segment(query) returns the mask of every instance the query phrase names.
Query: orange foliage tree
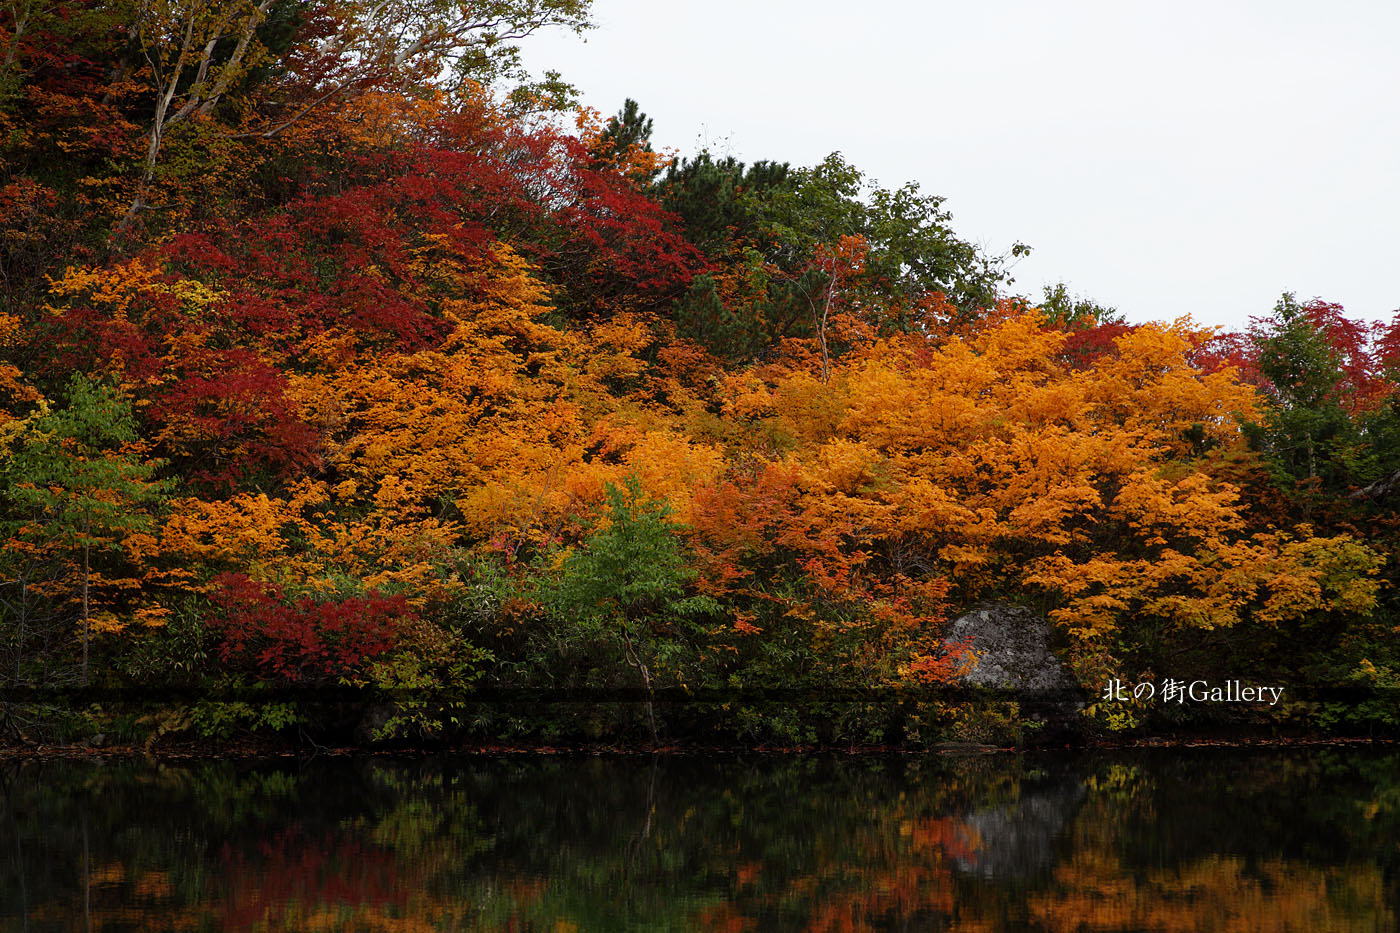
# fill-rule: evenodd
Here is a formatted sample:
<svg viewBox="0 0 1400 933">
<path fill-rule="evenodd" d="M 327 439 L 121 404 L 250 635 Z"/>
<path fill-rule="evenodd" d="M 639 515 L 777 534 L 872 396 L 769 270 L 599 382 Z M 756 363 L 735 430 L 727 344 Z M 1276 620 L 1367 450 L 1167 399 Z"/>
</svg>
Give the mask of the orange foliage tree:
<svg viewBox="0 0 1400 933">
<path fill-rule="evenodd" d="M 816 576 L 849 588 L 848 579 L 827 572 L 820 548 L 806 534 L 764 529 L 793 498 L 811 504 L 799 514 L 819 517 L 829 532 L 827 548 L 846 548 L 850 568 L 872 566 L 879 554 L 887 567 L 924 580 L 951 580 L 959 603 L 990 595 L 1031 598 L 1044 605 L 1083 658 L 1102 662 L 1155 627 L 1166 632 L 1288 622 L 1319 610 L 1362 612 L 1375 604 L 1377 555 L 1346 536 L 1316 537 L 1308 529 L 1250 529 L 1238 489 L 1219 476 L 1244 446 L 1238 423 L 1254 414 L 1257 396 L 1228 370 L 1203 374 L 1188 359 L 1196 341 L 1189 323 L 1138 328 L 1118 338 L 1114 350 L 1083 369 L 1067 369 L 1056 359 L 1066 336 L 1031 313 L 1005 317 L 966 337 L 910 336 L 879 341 L 846 356 L 825 386 L 808 371 L 757 370 L 731 381 L 730 418 L 766 435 L 771 448 L 749 488 L 762 505 L 738 506 L 719 525 L 742 529 L 739 513 L 752 517 L 726 553 L 792 541 Z M 736 572 L 721 560 L 720 579 Z"/>
</svg>

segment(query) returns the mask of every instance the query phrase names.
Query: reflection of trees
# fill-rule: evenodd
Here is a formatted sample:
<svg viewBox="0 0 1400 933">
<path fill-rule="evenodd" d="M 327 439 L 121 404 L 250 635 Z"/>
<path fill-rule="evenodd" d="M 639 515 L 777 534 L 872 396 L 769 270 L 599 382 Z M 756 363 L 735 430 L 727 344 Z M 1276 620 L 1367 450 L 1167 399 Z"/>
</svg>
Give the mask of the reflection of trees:
<svg viewBox="0 0 1400 933">
<path fill-rule="evenodd" d="M 1272 933 L 1276 931 L 1367 930 L 1395 929 L 1397 916 L 1377 865 L 1365 864 L 1320 868 L 1300 862 L 1277 859 L 1255 864 L 1237 856 L 1217 855 L 1165 869 L 1141 872 L 1125 867 L 1114 854 L 1078 848 L 1069 862 L 1056 868 L 1054 891 L 1033 893 L 1029 905 L 1030 917 L 1045 930 L 1237 931 L 1241 933 Z"/>
<path fill-rule="evenodd" d="M 297 767 L 202 764 L 187 768 L 58 762 L 13 768 L 4 781 L 5 818 L 0 830 L 0 929 L 67 925 L 86 908 L 94 928 L 550 928 L 562 921 L 582 929 L 887 929 L 1322 929 L 1394 927 L 1400 809 L 1400 756 L 1173 753 L 1158 756 L 881 759 L 541 759 L 312 763 Z"/>
<path fill-rule="evenodd" d="M 1051 884 L 1029 896 L 1029 921 L 1046 930 L 1204 930 L 1237 931 L 1395 929 L 1397 890 L 1385 877 L 1393 873 L 1400 811 L 1398 756 L 1218 752 L 1168 753 L 1100 768 L 1087 780 L 1088 799 L 1073 824 Z"/>
<path fill-rule="evenodd" d="M 0 929 L 8 929 L 9 919 L 65 927 L 88 906 L 93 928 L 140 929 L 153 925 L 175 928 L 304 928 L 321 917 L 358 917 L 374 927 L 374 918 L 404 917 L 453 860 L 480 848 L 472 835 L 474 817 L 469 801 L 444 789 L 440 777 L 398 769 L 363 768 L 344 762 L 298 767 L 217 763 L 175 769 L 133 762 L 57 762 L 19 765 L 5 782 L 4 854 L 0 856 Z"/>
</svg>

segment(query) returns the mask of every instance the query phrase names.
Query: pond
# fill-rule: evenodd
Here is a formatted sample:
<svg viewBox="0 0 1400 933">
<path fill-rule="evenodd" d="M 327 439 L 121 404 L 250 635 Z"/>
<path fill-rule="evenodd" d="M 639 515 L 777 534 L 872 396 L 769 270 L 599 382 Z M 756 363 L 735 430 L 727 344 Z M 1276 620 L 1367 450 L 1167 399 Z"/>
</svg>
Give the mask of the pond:
<svg viewBox="0 0 1400 933">
<path fill-rule="evenodd" d="M 1263 750 L 1181 748 L 1102 752 L 876 757 L 700 756 L 314 759 L 304 762 L 211 761 L 173 765 L 131 760 L 4 761 L 0 842 L 0 930 L 440 929 L 644 930 L 1394 930 L 1400 913 L 1400 751 L 1333 748 Z"/>
</svg>

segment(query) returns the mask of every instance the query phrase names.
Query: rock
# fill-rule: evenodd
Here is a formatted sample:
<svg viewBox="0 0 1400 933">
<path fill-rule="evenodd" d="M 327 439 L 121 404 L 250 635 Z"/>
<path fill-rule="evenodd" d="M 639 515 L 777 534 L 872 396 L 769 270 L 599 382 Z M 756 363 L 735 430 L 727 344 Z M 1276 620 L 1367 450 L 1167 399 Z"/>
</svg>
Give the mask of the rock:
<svg viewBox="0 0 1400 933">
<path fill-rule="evenodd" d="M 964 642 L 969 642 L 970 663 L 954 684 L 1011 691 L 1019 705 L 1022 722 L 1043 724 L 1032 737 L 1037 742 L 1062 740 L 1082 731 L 1082 718 L 1078 715 L 1084 704 L 1080 689 L 1050 645 L 1051 625 L 1046 619 L 1023 607 L 995 603 L 977 607 L 950 621 L 945 638 L 945 647 L 952 648 Z"/>
<path fill-rule="evenodd" d="M 1050 649 L 1050 623 L 1027 608 L 1000 604 L 991 604 L 976 608 L 956 618 L 949 625 L 944 647 L 952 647 L 968 639 L 974 656 L 972 665 L 959 682 L 971 685 L 1031 692 L 1048 692 L 1074 689 L 1076 685 L 1060 660 Z"/>
<path fill-rule="evenodd" d="M 1381 505 L 1400 489 L 1400 470 L 1363 488 L 1352 492 L 1349 498 L 1359 501 L 1371 501 Z"/>
</svg>

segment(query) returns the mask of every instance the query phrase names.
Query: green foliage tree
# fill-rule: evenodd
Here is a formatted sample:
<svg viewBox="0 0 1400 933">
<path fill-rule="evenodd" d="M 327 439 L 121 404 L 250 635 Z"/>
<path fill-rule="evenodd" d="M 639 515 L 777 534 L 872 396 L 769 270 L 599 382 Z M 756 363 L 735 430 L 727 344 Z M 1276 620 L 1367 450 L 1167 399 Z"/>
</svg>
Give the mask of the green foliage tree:
<svg viewBox="0 0 1400 933">
<path fill-rule="evenodd" d="M 732 158 L 720 161 L 703 152 L 694 159 L 674 163 L 657 187 L 663 205 L 683 217 L 689 237 L 712 258 L 764 269 L 765 294 L 748 290 L 741 305 L 719 314 L 712 283 L 698 277 L 676 310 L 680 331 L 730 359 L 754 354 L 782 338 L 823 331 L 821 324 L 838 296 L 885 332 L 914 332 L 924 326 L 922 303 L 933 294 L 942 294 L 963 321 L 974 319 L 995 303 L 999 286 L 1010 281 L 1006 260 L 1028 254 L 1029 248 L 1017 242 L 1006 256 L 990 256 L 955 234 L 941 197 L 923 194 L 915 182 L 890 190 L 872 182 L 836 152 L 816 166 L 795 170 L 786 164 L 759 162 L 749 169 Z M 867 250 L 859 273 L 839 270 L 823 255 L 843 240 L 857 237 Z"/>
<path fill-rule="evenodd" d="M 1281 482 L 1319 484 L 1330 489 L 1343 489 L 1356 478 L 1362 446 L 1357 425 L 1342 406 L 1338 390 L 1344 379 L 1339 354 L 1293 294 L 1285 293 L 1275 305 L 1272 315 L 1256 326 L 1257 368 L 1271 403 L 1263 422 L 1249 427 L 1251 442 L 1265 454 Z"/>
<path fill-rule="evenodd" d="M 1115 308 L 1103 305 L 1089 298 L 1071 293 L 1064 281 L 1051 286 L 1043 286 L 1042 291 L 1042 300 L 1036 304 L 1048 321 L 1073 329 L 1091 328 L 1103 325 L 1120 325 L 1126 323 L 1124 315 Z"/>
<path fill-rule="evenodd" d="M 638 102 L 631 98 L 627 98 L 622 109 L 608 121 L 607 126 L 591 148 L 590 153 L 597 161 L 618 163 L 632 152 L 653 153 L 650 141 L 654 121 L 640 110 Z M 649 185 L 661 171 L 657 168 L 649 170 L 634 170 L 633 175 L 640 184 Z"/>
<path fill-rule="evenodd" d="M 791 185 L 791 167 L 786 163 L 760 161 L 748 166 L 732 157 L 717 160 L 708 150 L 693 157 L 674 161 L 657 184 L 657 196 L 664 207 L 682 217 L 689 239 L 714 259 L 726 259 L 738 254 L 747 246 L 768 245 L 764 221 L 766 206 L 773 194 Z"/>
<path fill-rule="evenodd" d="M 741 271 L 740 284 L 728 300 L 721 296 L 715 276 L 707 275 L 695 276 L 687 293 L 678 301 L 675 310 L 678 335 L 696 341 L 721 358 L 736 361 L 748 361 L 760 357 L 775 341 L 784 337 L 807 337 L 813 334 L 812 298 L 820 295 L 831 280 L 820 268 L 812 268 L 795 277 L 782 276 L 765 265 L 756 250 L 749 250 L 735 261 L 733 268 Z"/>
<path fill-rule="evenodd" d="M 8 535 L 41 551 L 59 554 L 78 568 L 82 656 L 81 679 L 87 683 L 92 613 L 91 589 L 95 571 L 94 558 L 120 554 L 128 535 L 151 530 L 154 511 L 169 492 L 170 482 L 153 478 L 159 464 L 141 459 L 135 422 L 129 403 L 113 388 L 76 374 L 69 383 L 67 405 L 57 410 L 42 408 L 27 420 L 21 433 L 11 442 L 12 454 L 0 474 L 0 486 L 9 505 Z"/>
<path fill-rule="evenodd" d="M 636 477 L 630 477 L 621 488 L 607 484 L 604 523 L 564 559 L 546 603 L 557 623 L 569 621 L 586 637 L 620 641 L 626 662 L 639 673 L 648 696 L 647 710 L 652 739 L 656 740 L 656 724 L 651 695 L 654 689 L 654 670 L 659 664 L 675 669 L 684 653 L 688 622 L 717 608 L 708 597 L 685 595 L 696 574 L 689 567 L 674 527 L 666 520 L 671 510 L 664 501 L 646 498 Z"/>
<path fill-rule="evenodd" d="M 897 189 L 885 189 L 867 178 L 838 153 L 831 154 L 819 165 L 795 172 L 793 187 L 776 193 L 768 216 L 775 239 L 782 245 L 778 257 L 784 268 L 795 268 L 819 246 L 832 244 L 846 236 L 860 236 L 869 249 L 859 287 L 897 304 L 885 326 L 892 330 L 911 330 L 914 324 L 903 311 L 929 292 L 941 292 L 964 316 L 974 317 L 995 302 L 999 284 L 1012 281 L 1004 266 L 1008 258 L 1026 255 L 1030 248 L 1017 242 L 1006 256 L 989 256 L 952 232 L 951 214 L 942 208 L 944 197 L 923 194 L 913 181 Z"/>
</svg>

